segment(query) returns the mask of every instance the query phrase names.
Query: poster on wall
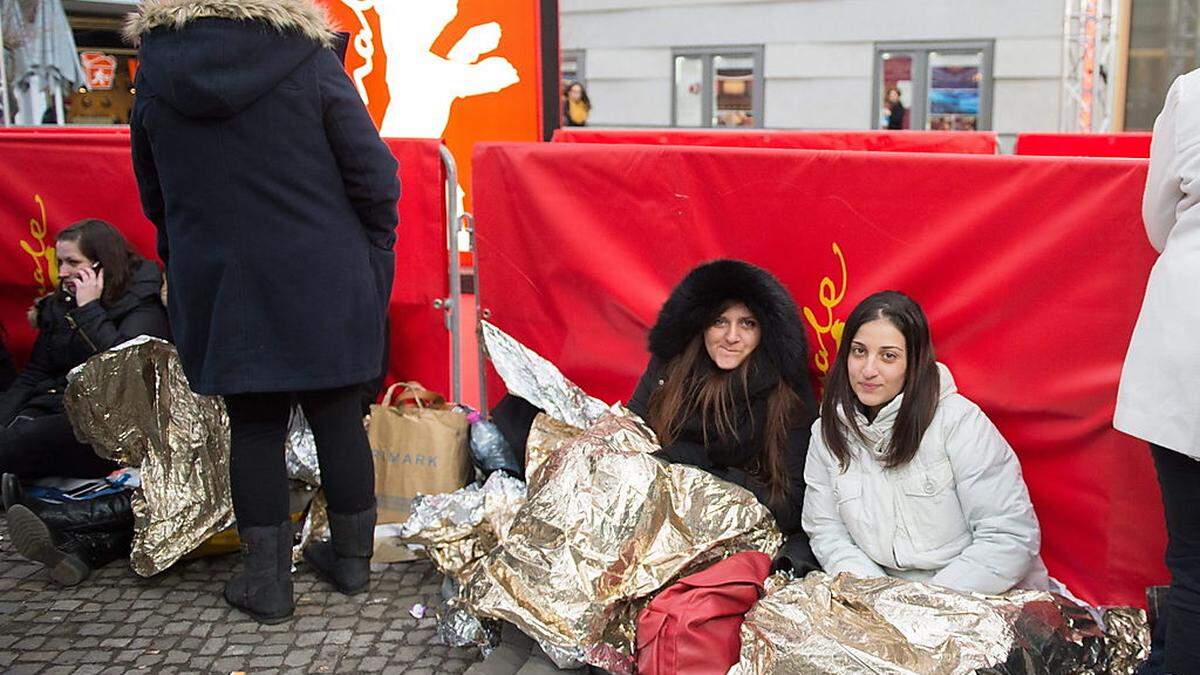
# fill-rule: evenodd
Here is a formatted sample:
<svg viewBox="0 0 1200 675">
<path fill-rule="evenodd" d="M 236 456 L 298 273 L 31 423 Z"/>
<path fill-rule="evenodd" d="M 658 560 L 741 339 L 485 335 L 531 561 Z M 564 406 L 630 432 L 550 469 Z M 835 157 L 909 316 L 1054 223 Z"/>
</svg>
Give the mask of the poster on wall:
<svg viewBox="0 0 1200 675">
<path fill-rule="evenodd" d="M 345 66 L 384 137 L 441 138 L 457 160 L 462 207 L 470 210 L 471 152 L 476 141 L 538 141 L 541 137 L 540 17 L 538 0 L 497 3 L 484 0 L 426 0 L 419 2 L 356 0 L 321 0 L 340 29 L 350 34 Z"/>
</svg>

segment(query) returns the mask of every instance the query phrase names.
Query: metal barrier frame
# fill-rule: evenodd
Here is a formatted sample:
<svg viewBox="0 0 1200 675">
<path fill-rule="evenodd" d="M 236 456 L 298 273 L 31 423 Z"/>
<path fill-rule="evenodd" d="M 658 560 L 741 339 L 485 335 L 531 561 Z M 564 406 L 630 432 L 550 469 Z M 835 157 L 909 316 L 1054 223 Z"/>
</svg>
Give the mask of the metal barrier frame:
<svg viewBox="0 0 1200 675">
<path fill-rule="evenodd" d="M 448 254 L 449 297 L 434 300 L 434 309 L 444 309 L 446 326 L 451 338 L 451 400 L 457 403 L 462 400 L 462 359 L 460 339 L 461 335 L 461 272 L 457 247 L 457 234 L 459 221 L 458 208 L 458 173 L 454 157 L 444 144 L 439 144 L 439 153 L 445 172 L 446 249 Z"/>
</svg>

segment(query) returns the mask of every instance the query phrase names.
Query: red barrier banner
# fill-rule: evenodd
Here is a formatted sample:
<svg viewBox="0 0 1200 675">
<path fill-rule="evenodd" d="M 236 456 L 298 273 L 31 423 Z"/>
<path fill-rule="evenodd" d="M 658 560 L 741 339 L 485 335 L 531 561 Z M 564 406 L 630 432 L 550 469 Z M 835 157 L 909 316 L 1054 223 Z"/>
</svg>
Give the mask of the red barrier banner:
<svg viewBox="0 0 1200 675">
<path fill-rule="evenodd" d="M 0 132 L 0 321 L 9 336 L 5 339 L 19 366 L 25 362 L 35 336 L 24 315 L 35 298 L 57 287 L 57 268 L 53 249 L 57 233 L 75 221 L 95 216 L 117 225 L 141 254 L 155 259 L 155 229 L 142 214 L 130 158 L 128 128 L 79 132 L 72 128 L 52 131 L 44 128 L 35 132 L 16 130 Z M 391 333 L 389 380 L 419 380 L 429 388 L 447 393 L 449 386 L 449 340 L 441 312 L 433 308 L 434 299 L 447 296 L 448 290 L 444 204 L 444 175 L 436 140 L 387 140 L 388 145 L 400 161 L 403 190 L 395 282 L 390 307 Z"/>
<path fill-rule="evenodd" d="M 813 131 L 757 130 L 620 129 L 562 128 L 554 131 L 553 142 L 668 145 L 793 149 L 976 154 L 996 154 L 999 148 L 995 132 L 907 131 Z"/>
<path fill-rule="evenodd" d="M 718 257 L 743 258 L 773 271 L 793 293 L 809 327 L 812 375 L 818 383 L 833 361 L 845 319 L 858 301 L 879 289 L 898 289 L 913 296 L 929 314 L 938 357 L 951 368 L 962 393 L 982 407 L 1017 451 L 1043 527 L 1043 554 L 1051 572 L 1083 598 L 1097 603 L 1145 605 L 1145 586 L 1165 581 L 1163 515 L 1148 447 L 1110 428 L 1119 375 L 1154 255 L 1141 226 L 1140 205 L 1146 163 L 1099 160 L 599 145 L 554 143 L 480 145 L 475 157 L 481 302 L 497 325 L 560 366 L 567 377 L 606 401 L 627 400 L 647 360 L 646 333 L 671 288 L 695 264 Z"/>
<path fill-rule="evenodd" d="M 1147 132 L 1129 132 L 1112 134 L 1092 133 L 1026 133 L 1018 134 L 1014 152 L 1018 155 L 1064 156 L 1130 158 L 1149 159 L 1151 138 L 1151 134 Z"/>
</svg>

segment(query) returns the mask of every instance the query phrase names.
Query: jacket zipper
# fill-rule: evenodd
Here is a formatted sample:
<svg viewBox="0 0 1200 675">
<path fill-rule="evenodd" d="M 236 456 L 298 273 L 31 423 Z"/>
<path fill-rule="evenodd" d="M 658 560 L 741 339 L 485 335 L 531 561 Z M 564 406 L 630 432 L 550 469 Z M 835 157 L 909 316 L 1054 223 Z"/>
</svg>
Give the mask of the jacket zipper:
<svg viewBox="0 0 1200 675">
<path fill-rule="evenodd" d="M 93 351 L 98 353 L 98 349 L 86 333 L 79 328 L 73 316 L 67 313 L 66 319 L 70 327 L 80 335 L 81 335 Z"/>
</svg>

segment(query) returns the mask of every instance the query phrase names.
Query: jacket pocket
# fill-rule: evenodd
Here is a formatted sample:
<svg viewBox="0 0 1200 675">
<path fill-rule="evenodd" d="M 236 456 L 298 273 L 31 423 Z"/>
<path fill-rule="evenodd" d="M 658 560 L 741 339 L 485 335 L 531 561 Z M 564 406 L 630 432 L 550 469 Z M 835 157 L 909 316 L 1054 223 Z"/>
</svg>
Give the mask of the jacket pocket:
<svg viewBox="0 0 1200 675">
<path fill-rule="evenodd" d="M 901 482 L 902 501 L 900 507 L 905 526 L 916 551 L 928 551 L 948 545 L 967 533 L 968 529 L 956 491 L 953 470 L 947 460 L 925 467 L 913 465 L 914 472 Z"/>
</svg>

